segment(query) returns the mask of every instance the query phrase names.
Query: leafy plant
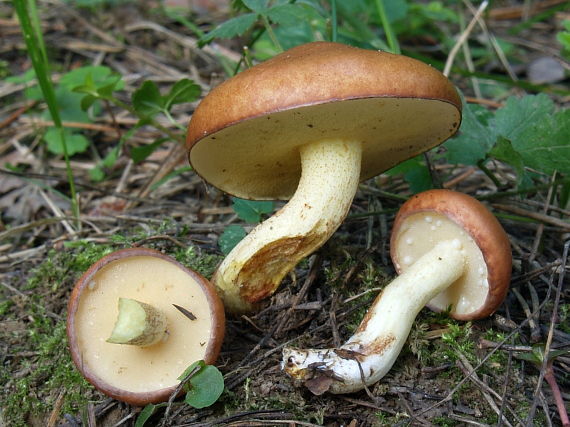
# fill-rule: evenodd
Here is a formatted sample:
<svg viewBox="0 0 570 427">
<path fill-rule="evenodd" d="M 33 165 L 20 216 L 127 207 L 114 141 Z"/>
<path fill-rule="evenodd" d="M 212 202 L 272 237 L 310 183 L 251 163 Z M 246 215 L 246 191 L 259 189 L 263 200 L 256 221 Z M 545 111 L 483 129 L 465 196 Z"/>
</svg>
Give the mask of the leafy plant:
<svg viewBox="0 0 570 427">
<path fill-rule="evenodd" d="M 266 214 L 273 212 L 274 208 L 274 203 L 271 201 L 255 201 L 233 198 L 233 208 L 239 218 L 249 223 L 257 223 L 262 221 Z"/>
<path fill-rule="evenodd" d="M 133 106 L 139 113 L 150 117 L 154 117 L 161 113 L 165 114 L 170 121 L 185 132 L 186 128 L 177 123 L 170 114 L 170 110 L 174 104 L 186 103 L 194 101 L 199 97 L 201 90 L 199 86 L 187 79 L 182 79 L 173 85 L 169 93 L 164 96 L 161 95 L 158 87 L 153 81 L 145 81 L 141 87 L 133 94 L 132 100 Z"/>
<path fill-rule="evenodd" d="M 186 381 L 183 388 L 186 392 L 185 403 L 197 409 L 201 409 L 210 406 L 216 402 L 221 395 L 224 389 L 224 382 L 223 377 L 219 370 L 213 365 L 207 365 L 202 359 L 191 364 L 177 379 L 183 382 Z M 157 409 L 167 405 L 166 404 L 148 404 L 140 413 L 134 427 L 142 427 L 154 413 Z"/>
<path fill-rule="evenodd" d="M 271 201 L 253 201 L 236 198 L 233 198 L 233 208 L 239 218 L 249 223 L 257 223 L 262 221 L 265 216 L 274 211 L 274 203 Z M 247 234 L 244 228 L 240 225 L 236 225 L 234 224 L 227 227 L 220 236 L 218 243 L 222 252 L 227 255 Z"/>
<path fill-rule="evenodd" d="M 112 103 L 134 114 L 139 120 L 136 125 L 132 128 L 121 138 L 118 146 L 109 152 L 105 158 L 91 172 L 91 177 L 96 180 L 101 180 L 105 177 L 104 169 L 112 166 L 116 160 L 126 140 L 139 128 L 146 125 L 151 125 L 160 130 L 179 143 L 184 145 L 184 138 L 161 125 L 155 118 L 158 114 L 162 113 L 183 132 L 187 131 L 173 119 L 170 113 L 172 106 L 176 104 L 191 102 L 198 98 L 201 92 L 201 88 L 189 79 L 183 79 L 174 84 L 167 95 L 161 95 L 159 89 L 153 81 L 145 81 L 140 88 L 132 94 L 132 106 L 127 105 L 114 96 L 114 92 L 119 89 L 120 75 L 109 79 L 106 85 L 97 84 L 91 74 L 87 74 L 83 83 L 74 87 L 73 91 L 82 95 L 81 108 L 85 111 L 92 107 L 99 100 Z M 132 157 L 135 162 L 141 162 L 169 138 L 162 138 L 149 145 L 132 150 Z"/>
<path fill-rule="evenodd" d="M 342 41 L 353 45 L 400 53 L 395 23 L 407 16 L 408 6 L 406 0 L 396 0 L 388 2 L 384 0 L 362 0 L 347 2 L 330 0 L 330 10 L 317 0 L 300 0 L 296 1 L 284 0 L 241 0 L 234 2 L 237 16 L 222 23 L 200 38 L 199 44 L 206 44 L 217 38 L 231 38 L 251 32 L 253 41 L 256 45 L 255 54 L 258 59 L 266 59 L 288 48 L 317 39 L 314 34 L 321 33 L 324 40 Z M 397 27 L 404 33 L 406 26 L 402 24 Z M 372 28 L 381 28 L 385 31 L 376 31 Z M 259 26 L 261 31 L 255 31 Z"/>
<path fill-rule="evenodd" d="M 549 176 L 556 172 L 566 175 L 570 175 L 570 147 L 567 143 L 570 133 L 570 110 L 562 109 L 555 112 L 555 103 L 544 94 L 528 95 L 522 98 L 509 97 L 503 107 L 498 109 L 494 114 L 480 105 L 468 104 L 464 109 L 463 120 L 458 137 L 448 140 L 445 144 L 447 161 L 452 164 L 478 165 L 496 181 L 498 180 L 486 169 L 485 164 L 490 160 L 496 160 L 510 165 L 516 173 L 518 185 L 529 186 L 531 182 L 530 169 Z"/>
<path fill-rule="evenodd" d="M 194 363 L 184 371 L 178 379 L 182 381 L 189 376 L 191 377 L 185 386 L 186 393 L 185 402 L 191 406 L 198 409 L 210 406 L 218 400 L 222 393 L 224 388 L 224 384 L 223 377 L 219 370 L 213 365 L 208 365 L 201 360 Z"/>
<path fill-rule="evenodd" d="M 545 367 L 544 376 L 552 391 L 562 423 L 562 427 L 570 427 L 570 422 L 563 397 L 554 375 L 553 364 L 555 358 L 559 356 L 567 353 L 567 351 L 557 350 L 551 350 L 546 355 L 546 347 L 544 343 L 540 343 L 533 345 L 531 353 L 522 353 L 517 356 L 518 358 L 532 362 L 538 369 L 542 369 L 545 358 L 547 359 Z"/>
<path fill-rule="evenodd" d="M 266 0 L 241 0 L 241 3 L 248 12 L 235 17 L 221 24 L 200 39 L 200 44 L 205 44 L 210 42 L 216 38 L 231 38 L 242 35 L 254 27 L 257 23 L 261 23 L 275 46 L 280 51 L 284 51 L 271 26 L 272 23 L 288 26 L 294 26 L 301 20 L 306 20 L 307 15 L 304 9 L 299 6 L 302 2 L 295 4 L 290 3 L 289 0 L 278 0 L 274 1 Z"/>
</svg>

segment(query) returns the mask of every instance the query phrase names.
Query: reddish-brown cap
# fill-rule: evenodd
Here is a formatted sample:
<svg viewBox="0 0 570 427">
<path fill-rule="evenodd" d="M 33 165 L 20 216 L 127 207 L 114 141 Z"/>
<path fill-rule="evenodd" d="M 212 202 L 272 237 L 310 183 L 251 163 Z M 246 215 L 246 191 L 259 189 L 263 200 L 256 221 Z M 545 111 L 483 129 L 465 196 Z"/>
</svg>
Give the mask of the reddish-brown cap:
<svg viewBox="0 0 570 427">
<path fill-rule="evenodd" d="M 413 196 L 404 203 L 396 217 L 391 235 L 390 250 L 394 265 L 398 273 L 405 271 L 406 265 L 405 258 L 414 245 L 420 246 L 420 251 L 427 251 L 441 240 L 449 240 L 461 236 L 469 247 L 472 241 L 481 252 L 467 250 L 468 256 L 482 257 L 482 261 L 486 267 L 486 284 L 484 278 L 484 271 L 475 259 L 466 259 L 466 271 L 460 280 L 451 285 L 449 289 L 430 302 L 427 306 L 437 311 L 445 310 L 451 303 L 452 307 L 450 316 L 459 320 L 472 320 L 490 316 L 502 303 L 509 288 L 512 259 L 508 236 L 495 217 L 484 204 L 465 194 L 448 190 L 431 190 Z M 413 229 L 434 230 L 415 238 Z M 457 225 L 449 224 L 441 217 L 446 217 Z M 457 313 L 457 307 L 463 305 L 467 308 Z"/>
<path fill-rule="evenodd" d="M 186 139 L 190 162 L 196 172 L 209 183 L 235 196 L 252 199 L 289 199 L 296 190 L 301 172 L 298 147 L 309 142 L 327 139 L 360 140 L 363 145 L 361 180 L 365 180 L 442 143 L 458 130 L 461 119 L 461 99 L 451 82 L 437 70 L 426 64 L 408 57 L 328 42 L 313 42 L 293 48 L 267 61 L 246 70 L 216 87 L 203 99 L 191 118 Z"/>
<path fill-rule="evenodd" d="M 166 401 L 176 389 L 178 382 L 177 378 L 196 360 L 203 360 L 208 364 L 214 364 L 221 347 L 225 330 L 225 317 L 223 304 L 209 281 L 168 256 L 152 249 L 136 248 L 117 251 L 106 256 L 90 267 L 77 283 L 72 293 L 67 317 L 67 332 L 72 358 L 78 369 L 89 382 L 102 392 L 120 401 L 139 406 Z M 117 317 L 119 297 L 133 298 L 152 305 L 164 312 L 168 321 L 167 339 L 163 342 L 144 348 L 128 345 L 106 343 Z M 190 321 L 171 304 L 179 305 L 196 315 L 196 319 Z"/>
</svg>

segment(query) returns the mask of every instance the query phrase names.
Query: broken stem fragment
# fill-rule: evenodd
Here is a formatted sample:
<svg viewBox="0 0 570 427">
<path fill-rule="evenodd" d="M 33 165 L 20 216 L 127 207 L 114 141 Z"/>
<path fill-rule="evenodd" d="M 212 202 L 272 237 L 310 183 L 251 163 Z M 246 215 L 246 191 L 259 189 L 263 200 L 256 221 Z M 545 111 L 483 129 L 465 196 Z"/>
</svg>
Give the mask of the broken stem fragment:
<svg viewBox="0 0 570 427">
<path fill-rule="evenodd" d="M 166 317 L 161 311 L 149 304 L 128 298 L 119 298 L 119 313 L 113 330 L 107 342 L 115 344 L 123 344 L 144 347 L 153 345 L 163 340 L 167 333 L 167 321 Z"/>
</svg>

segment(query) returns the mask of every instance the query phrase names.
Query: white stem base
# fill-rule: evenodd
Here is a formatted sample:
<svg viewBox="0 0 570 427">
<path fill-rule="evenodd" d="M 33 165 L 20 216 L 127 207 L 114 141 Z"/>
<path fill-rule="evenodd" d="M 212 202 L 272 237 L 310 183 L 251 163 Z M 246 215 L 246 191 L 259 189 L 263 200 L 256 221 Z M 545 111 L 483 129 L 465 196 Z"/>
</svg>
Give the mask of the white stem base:
<svg viewBox="0 0 570 427">
<path fill-rule="evenodd" d="M 386 287 L 376 299 L 354 335 L 338 349 L 304 350 L 284 348 L 282 368 L 294 379 L 308 380 L 317 376 L 319 371 L 333 379 L 327 391 L 334 393 L 348 393 L 360 390 L 382 378 L 391 368 L 404 345 L 416 316 L 423 307 L 435 296 L 444 290 L 463 274 L 465 260 L 464 251 L 459 240 L 440 242 L 430 251 L 420 258 L 402 274 Z"/>
<path fill-rule="evenodd" d="M 256 228 L 237 245 L 221 264 L 212 280 L 229 313 L 242 313 L 252 311 L 258 302 L 272 295 L 285 275 L 301 260 L 323 245 L 340 225 L 348 212 L 359 183 L 362 151 L 360 141 L 329 140 L 310 143 L 301 148 L 302 175 L 296 193 L 284 208 Z"/>
</svg>

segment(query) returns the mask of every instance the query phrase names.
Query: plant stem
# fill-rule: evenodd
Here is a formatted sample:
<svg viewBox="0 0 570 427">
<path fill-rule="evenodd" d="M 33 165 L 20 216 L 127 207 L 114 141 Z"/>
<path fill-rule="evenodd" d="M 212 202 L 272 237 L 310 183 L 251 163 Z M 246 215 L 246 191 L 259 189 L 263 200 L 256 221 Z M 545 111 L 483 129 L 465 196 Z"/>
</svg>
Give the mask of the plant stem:
<svg viewBox="0 0 570 427">
<path fill-rule="evenodd" d="M 376 0 L 376 5 L 377 9 L 386 37 L 388 44 L 392 53 L 399 54 L 401 53 L 401 51 L 399 43 L 392 27 L 389 21 L 384 7 L 383 0 Z"/>
<path fill-rule="evenodd" d="M 484 160 L 478 160 L 477 165 L 491 180 L 499 189 L 502 185 L 498 178 L 484 165 Z"/>
<path fill-rule="evenodd" d="M 173 124 L 178 128 L 184 132 L 186 132 L 186 128 L 181 125 L 177 122 L 176 122 L 168 110 L 163 111 L 163 112 L 172 124 Z"/>
<path fill-rule="evenodd" d="M 333 42 L 337 42 L 338 38 L 338 30 L 337 13 L 336 0 L 331 0 L 331 41 Z"/>
<path fill-rule="evenodd" d="M 184 137 L 179 134 L 173 132 L 159 123 L 155 119 L 151 118 L 146 115 L 139 112 L 135 109 L 127 104 L 126 104 L 111 95 L 110 97 L 105 97 L 103 98 L 128 111 L 140 119 L 147 119 L 152 126 L 161 131 L 180 144 L 184 146 L 185 142 Z"/>
<path fill-rule="evenodd" d="M 262 21 L 264 25 L 266 31 L 273 43 L 279 51 L 279 52 L 283 52 L 284 51 L 275 34 L 266 16 L 262 16 Z"/>
<path fill-rule="evenodd" d="M 504 191 L 506 192 L 486 194 L 488 195 L 477 196 L 477 200 L 484 201 L 492 200 L 500 198 L 505 198 L 518 195 L 530 193 L 542 190 L 547 189 L 556 185 L 562 184 L 562 185 L 570 183 L 570 178 L 566 177 L 567 178 L 561 178 L 554 181 L 549 182 L 541 184 L 531 187 L 518 190 Z"/>
<path fill-rule="evenodd" d="M 555 378 L 552 365 L 553 361 L 552 360 L 548 362 L 544 375 L 544 378 L 548 383 L 552 391 L 553 395 L 562 423 L 562 427 L 570 427 L 570 422 L 563 398 L 561 394 L 560 390 Z"/>
</svg>

